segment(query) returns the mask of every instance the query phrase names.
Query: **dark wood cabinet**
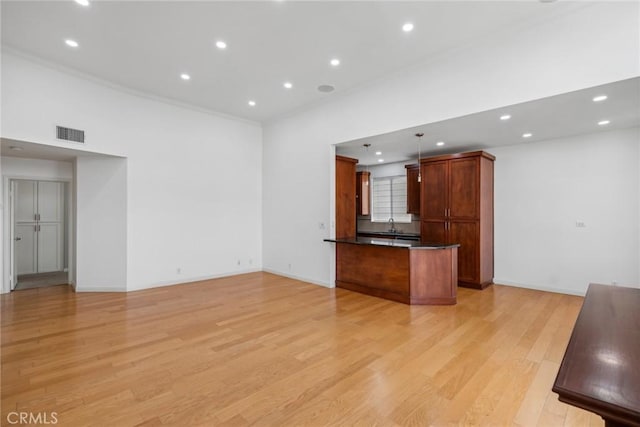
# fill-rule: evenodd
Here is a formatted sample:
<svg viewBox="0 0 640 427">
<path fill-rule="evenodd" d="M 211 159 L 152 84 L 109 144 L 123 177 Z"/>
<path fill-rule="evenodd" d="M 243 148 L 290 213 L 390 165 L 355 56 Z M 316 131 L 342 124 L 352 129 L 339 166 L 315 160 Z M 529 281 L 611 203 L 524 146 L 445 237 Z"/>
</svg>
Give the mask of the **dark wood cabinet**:
<svg viewBox="0 0 640 427">
<path fill-rule="evenodd" d="M 406 165 L 407 189 L 407 213 L 416 215 L 420 215 L 420 191 L 421 193 L 419 180 L 420 172 L 420 164 L 414 164 L 412 165 Z"/>
<path fill-rule="evenodd" d="M 336 193 L 335 220 L 336 238 L 356 237 L 356 165 L 359 160 L 336 155 L 335 185 Z"/>
<path fill-rule="evenodd" d="M 429 220 L 440 220 L 444 222 L 446 215 L 447 206 L 448 172 L 448 161 L 435 161 L 433 162 L 423 162 L 421 166 L 422 170 L 422 184 L 421 188 L 422 196 L 421 220 Z"/>
<path fill-rule="evenodd" d="M 426 158 L 421 160 L 421 241 L 426 242 L 459 243 L 458 275 L 459 285 L 482 289 L 493 282 L 493 165 L 495 158 L 491 155 L 481 151 Z"/>
<path fill-rule="evenodd" d="M 336 286 L 342 288 L 378 297 L 409 304 L 451 305 L 457 303 L 457 250 L 457 246 L 431 247 L 409 247 L 391 246 L 352 240 L 328 239 L 336 243 Z"/>
<path fill-rule="evenodd" d="M 370 214 L 370 172 L 366 171 L 356 172 L 356 214 L 365 216 Z"/>
</svg>

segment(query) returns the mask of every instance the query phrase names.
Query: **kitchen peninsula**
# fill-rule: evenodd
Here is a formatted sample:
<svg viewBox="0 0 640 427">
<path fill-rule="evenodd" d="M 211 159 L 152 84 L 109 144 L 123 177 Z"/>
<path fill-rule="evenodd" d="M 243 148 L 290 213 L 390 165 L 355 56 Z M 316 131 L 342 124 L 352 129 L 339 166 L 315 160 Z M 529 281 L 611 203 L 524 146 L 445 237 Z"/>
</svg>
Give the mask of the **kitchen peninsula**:
<svg viewBox="0 0 640 427">
<path fill-rule="evenodd" d="M 325 239 L 336 244 L 336 286 L 342 288 L 407 304 L 426 305 L 456 305 L 458 274 L 458 244 L 433 244 L 407 240 L 364 237 Z"/>
</svg>

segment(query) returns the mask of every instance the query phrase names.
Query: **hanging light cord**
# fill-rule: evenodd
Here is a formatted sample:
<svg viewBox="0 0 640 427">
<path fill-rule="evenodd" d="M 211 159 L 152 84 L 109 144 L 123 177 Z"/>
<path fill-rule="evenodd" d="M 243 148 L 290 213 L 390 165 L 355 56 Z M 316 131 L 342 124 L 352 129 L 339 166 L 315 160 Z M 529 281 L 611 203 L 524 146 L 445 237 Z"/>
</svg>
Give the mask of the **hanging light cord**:
<svg viewBox="0 0 640 427">
<path fill-rule="evenodd" d="M 368 159 L 369 147 L 372 145 L 368 143 L 362 145 L 365 147 L 366 155 L 366 156 Z M 365 165 L 365 170 L 368 174 L 369 170 L 368 167 L 368 163 L 366 164 Z M 369 184 L 369 180 L 367 180 L 365 184 L 366 185 L 368 186 Z"/>
<path fill-rule="evenodd" d="M 424 134 L 425 133 L 417 133 L 414 135 L 418 137 L 418 177 L 417 181 L 421 183 L 421 168 L 420 164 L 421 158 L 421 139 Z"/>
</svg>

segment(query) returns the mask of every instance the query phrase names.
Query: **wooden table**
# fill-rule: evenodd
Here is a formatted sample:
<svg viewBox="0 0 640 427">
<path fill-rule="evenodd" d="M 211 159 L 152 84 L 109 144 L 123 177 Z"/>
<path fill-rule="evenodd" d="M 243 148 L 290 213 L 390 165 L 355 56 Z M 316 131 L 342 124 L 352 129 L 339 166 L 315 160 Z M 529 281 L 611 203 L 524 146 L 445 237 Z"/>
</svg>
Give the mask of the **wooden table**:
<svg viewBox="0 0 640 427">
<path fill-rule="evenodd" d="M 600 415 L 605 421 L 605 426 L 640 426 L 640 289 L 590 284 L 552 390 L 558 394 L 560 401 L 582 408 Z"/>
</svg>

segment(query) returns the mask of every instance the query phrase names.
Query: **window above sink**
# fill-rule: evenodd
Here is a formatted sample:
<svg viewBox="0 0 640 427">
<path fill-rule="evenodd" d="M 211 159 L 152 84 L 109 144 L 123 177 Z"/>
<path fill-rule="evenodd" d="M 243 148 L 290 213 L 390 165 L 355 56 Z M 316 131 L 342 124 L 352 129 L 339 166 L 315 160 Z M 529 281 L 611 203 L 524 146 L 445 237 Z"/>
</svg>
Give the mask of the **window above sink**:
<svg viewBox="0 0 640 427">
<path fill-rule="evenodd" d="M 371 180 L 371 222 L 389 222 L 392 218 L 394 223 L 411 223 L 412 215 L 407 213 L 407 182 L 406 175 L 399 175 L 397 176 L 375 177 Z"/>
</svg>

